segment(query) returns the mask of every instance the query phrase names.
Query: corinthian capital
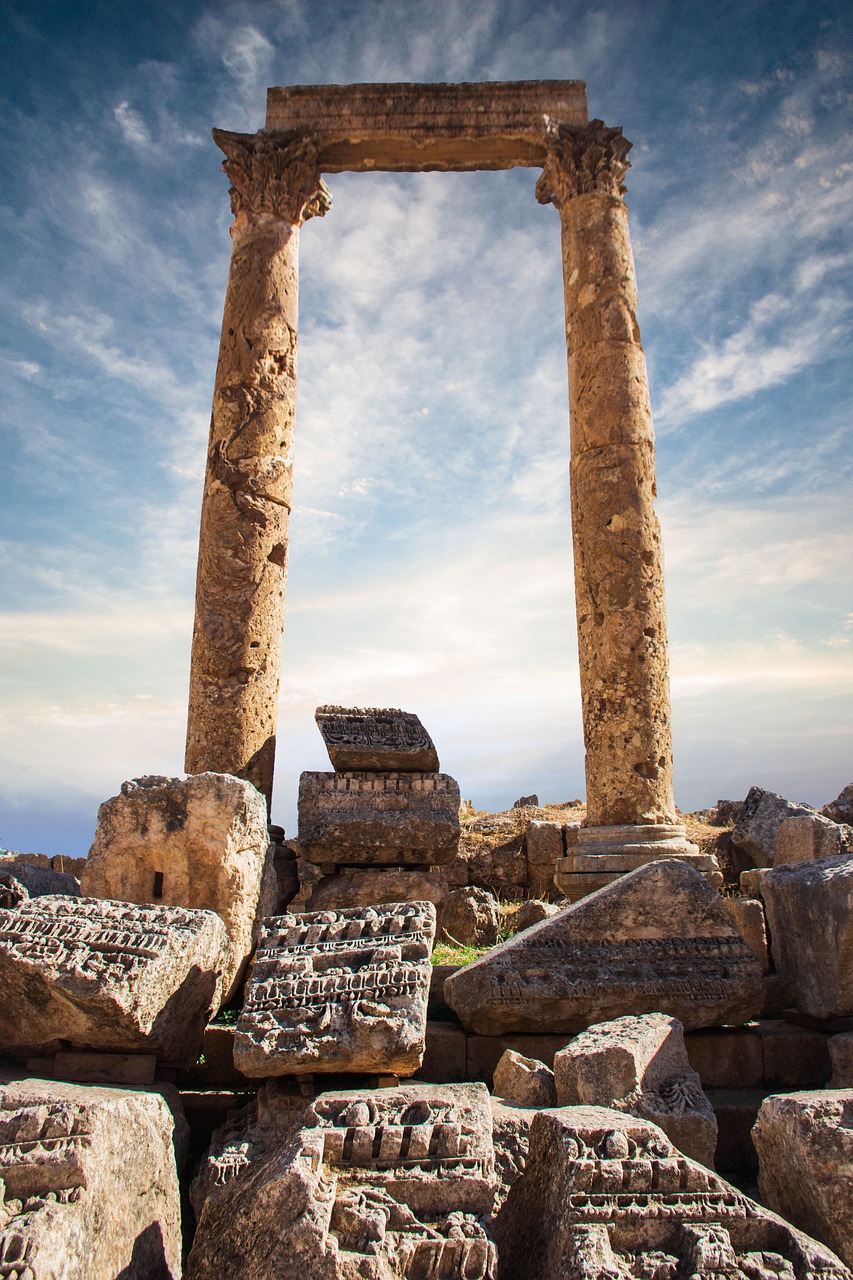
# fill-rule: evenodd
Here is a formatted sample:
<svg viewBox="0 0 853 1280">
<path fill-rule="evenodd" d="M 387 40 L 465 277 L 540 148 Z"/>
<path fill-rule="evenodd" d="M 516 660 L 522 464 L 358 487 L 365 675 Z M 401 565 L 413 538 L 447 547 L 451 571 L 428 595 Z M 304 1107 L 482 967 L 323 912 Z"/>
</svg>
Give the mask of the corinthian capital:
<svg viewBox="0 0 853 1280">
<path fill-rule="evenodd" d="M 623 137 L 621 127 L 606 127 L 601 120 L 592 120 L 584 127 L 570 127 L 546 117 L 546 136 L 548 155 L 536 187 L 536 196 L 540 203 L 553 203 L 559 208 L 574 197 L 586 194 L 605 194 L 620 198 L 625 194 L 624 177 L 630 165 L 627 156 L 632 144 Z"/>
<path fill-rule="evenodd" d="M 317 160 L 317 148 L 310 136 L 284 140 L 263 132 L 248 135 L 213 129 L 213 138 L 226 157 L 222 168 L 231 182 L 230 196 L 232 213 L 266 213 L 298 226 L 312 216 L 323 216 L 331 206 L 331 194 L 320 176 Z"/>
</svg>

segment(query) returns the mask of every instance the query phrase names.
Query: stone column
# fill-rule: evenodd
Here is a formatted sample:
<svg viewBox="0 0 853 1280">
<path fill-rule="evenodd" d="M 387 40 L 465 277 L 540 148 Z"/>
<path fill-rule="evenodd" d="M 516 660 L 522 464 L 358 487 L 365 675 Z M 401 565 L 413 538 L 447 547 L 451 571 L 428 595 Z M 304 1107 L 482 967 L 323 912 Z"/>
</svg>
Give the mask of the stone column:
<svg viewBox="0 0 853 1280">
<path fill-rule="evenodd" d="M 298 247 L 300 226 L 308 217 L 325 214 L 332 202 L 317 168 L 316 149 L 309 138 L 278 140 L 271 134 L 243 135 L 214 130 L 214 138 L 226 157 L 223 168 L 231 182 L 232 252 L 216 376 L 201 519 L 185 768 L 189 774 L 209 770 L 234 774 L 250 781 L 271 801 L 287 557 L 287 530 L 291 501 L 293 433 L 296 382 Z"/>
<path fill-rule="evenodd" d="M 577 129 L 548 122 L 549 153 L 535 192 L 540 202 L 556 204 L 561 218 L 570 404 L 572 518 L 577 618 L 586 761 L 587 815 L 578 846 L 559 866 L 557 884 L 570 896 L 578 896 L 657 856 L 698 854 L 677 817 L 673 794 L 669 682 L 661 539 L 655 511 L 654 441 L 645 362 L 636 317 L 637 293 L 623 192 L 630 145 L 619 130 L 596 121 Z"/>
</svg>

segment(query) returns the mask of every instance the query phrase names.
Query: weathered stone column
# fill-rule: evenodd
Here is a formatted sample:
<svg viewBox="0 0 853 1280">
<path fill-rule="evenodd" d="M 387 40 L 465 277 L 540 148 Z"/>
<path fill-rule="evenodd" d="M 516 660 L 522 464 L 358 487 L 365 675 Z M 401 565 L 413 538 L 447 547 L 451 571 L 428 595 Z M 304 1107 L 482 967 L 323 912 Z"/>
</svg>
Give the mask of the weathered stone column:
<svg viewBox="0 0 853 1280">
<path fill-rule="evenodd" d="M 572 516 L 577 619 L 586 760 L 587 814 L 577 850 L 559 864 L 557 884 L 570 896 L 578 897 L 631 868 L 662 855 L 698 855 L 677 817 L 673 795 L 669 681 L 661 540 L 655 510 L 654 440 L 645 362 L 636 317 L 637 291 L 623 194 L 629 144 L 620 130 L 595 121 L 580 129 L 549 123 L 549 153 L 536 189 L 539 202 L 556 204 L 561 217 L 570 403 Z"/>
<path fill-rule="evenodd" d="M 283 623 L 296 383 L 298 247 L 300 226 L 308 217 L 325 214 L 332 202 L 317 168 L 316 149 L 309 138 L 280 140 L 269 134 L 243 135 L 214 130 L 214 138 L 227 157 L 222 167 L 231 181 L 232 251 L 216 377 L 201 521 L 185 767 L 189 774 L 210 770 L 247 778 L 271 800 Z"/>
</svg>

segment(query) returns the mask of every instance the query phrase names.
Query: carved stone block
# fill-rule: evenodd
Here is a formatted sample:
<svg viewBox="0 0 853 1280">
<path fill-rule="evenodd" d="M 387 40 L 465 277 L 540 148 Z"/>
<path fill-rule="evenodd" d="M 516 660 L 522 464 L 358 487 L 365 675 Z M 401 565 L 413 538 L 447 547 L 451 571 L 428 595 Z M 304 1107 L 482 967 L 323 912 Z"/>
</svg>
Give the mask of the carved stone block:
<svg viewBox="0 0 853 1280">
<path fill-rule="evenodd" d="M 850 1273 L 836 1255 L 742 1194 L 717 1175 L 679 1153 L 656 1125 L 603 1108 L 585 1107 L 537 1113 L 531 1126 L 524 1174 L 515 1180 L 494 1226 L 503 1280 L 580 1280 L 691 1277 L 695 1280 L 718 1280 L 722 1275 L 760 1280 L 811 1280 L 817 1273 L 826 1280 L 848 1280 Z"/>
<path fill-rule="evenodd" d="M 753 1139 L 759 1158 L 759 1186 L 762 1198 L 770 1207 L 804 1231 L 814 1234 L 834 1249 L 848 1266 L 853 1266 L 853 1090 L 841 1089 L 774 1095 L 763 1101 L 753 1132 Z"/>
<path fill-rule="evenodd" d="M 442 873 L 390 867 L 345 870 L 338 874 L 325 877 L 314 888 L 306 908 L 311 911 L 369 906 L 386 903 L 421 900 L 433 901 L 438 910 L 448 895 L 448 884 Z"/>
<path fill-rule="evenodd" d="M 412 1075 L 423 1059 L 436 908 L 429 901 L 275 917 L 265 921 L 237 1025 L 234 1048 L 235 1067 L 247 1076 L 264 1077 L 298 1073 L 346 1071 Z"/>
<path fill-rule="evenodd" d="M 651 1121 L 659 1125 L 681 1152 L 712 1168 L 717 1140 L 717 1122 L 698 1075 L 688 1061 L 682 1025 L 677 1019 L 656 1013 L 637 1017 L 628 1016 L 589 1027 L 555 1055 L 554 1066 L 557 1100 L 561 1106 L 590 1105 L 610 1107 Z"/>
<path fill-rule="evenodd" d="M 853 1014 L 853 971 L 849 959 L 853 936 L 853 857 L 836 857 L 825 861 L 797 863 L 773 868 L 762 877 L 761 888 L 771 939 L 771 949 L 776 971 L 792 993 L 796 1009 L 821 1019 Z"/>
<path fill-rule="evenodd" d="M 443 864 L 453 859 L 457 851 L 460 832 L 458 813 L 460 802 L 459 784 L 446 774 L 417 772 L 391 773 L 350 772 L 342 773 L 304 772 L 300 779 L 298 810 L 300 846 L 305 859 L 349 865 L 380 864 L 400 866 Z"/>
<path fill-rule="evenodd" d="M 434 772 L 439 771 L 439 760 L 434 744 L 416 714 L 394 709 L 369 708 L 365 709 L 323 706 L 316 709 L 315 717 L 335 772 L 362 771 Z"/>
<path fill-rule="evenodd" d="M 170 1280 L 181 1275 L 180 1195 L 173 1146 L 175 1121 L 163 1098 L 157 1094 L 0 1077 L 0 1276 L 7 1280 L 153 1280 Z"/>
<path fill-rule="evenodd" d="M 679 860 L 664 860 L 644 866 L 507 941 L 450 977 L 445 984 L 445 998 L 468 1030 L 494 1036 L 506 1031 L 578 1032 L 593 1023 L 628 1014 L 663 1012 L 678 1018 L 686 1028 L 743 1022 L 759 1013 L 763 1000 L 760 964 L 736 928 L 720 897 L 698 872 Z"/>
<path fill-rule="evenodd" d="M 157 903 L 215 911 L 226 926 L 229 948 L 223 963 L 223 999 L 229 999 L 252 948 L 256 917 L 271 913 L 275 903 L 263 901 L 262 890 L 273 889 L 271 867 L 268 885 L 263 882 L 269 844 L 266 801 L 251 783 L 226 773 L 201 773 L 184 779 L 150 776 L 123 783 L 120 794 L 100 805 L 96 832 L 81 882 L 85 895 L 141 903 Z"/>
<path fill-rule="evenodd" d="M 209 912 L 60 896 L 41 896 L 0 914 L 0 1052 L 19 1059 L 69 1048 L 153 1054 L 166 1061 L 195 1061 L 210 1011 L 218 1004 L 219 976 L 227 940 L 221 919 Z"/>
<path fill-rule="evenodd" d="M 274 1085 L 266 1085 L 241 1124 L 235 1120 L 214 1141 L 207 1167 L 202 1169 L 192 1194 L 199 1226 L 185 1273 L 188 1280 L 303 1280 L 346 1280 L 353 1276 L 389 1280 L 435 1277 L 444 1280 L 493 1280 L 496 1267 L 495 1248 L 486 1230 L 495 1186 L 491 1111 L 486 1088 L 476 1085 L 411 1085 L 387 1090 L 325 1093 L 301 1114 L 281 1100 Z"/>
</svg>

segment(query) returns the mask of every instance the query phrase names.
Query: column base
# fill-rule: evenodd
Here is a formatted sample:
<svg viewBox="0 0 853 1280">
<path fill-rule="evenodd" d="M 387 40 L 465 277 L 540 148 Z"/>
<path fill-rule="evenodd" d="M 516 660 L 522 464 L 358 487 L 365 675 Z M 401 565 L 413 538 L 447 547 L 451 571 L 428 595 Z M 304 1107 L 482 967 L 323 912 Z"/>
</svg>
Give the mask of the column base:
<svg viewBox="0 0 853 1280">
<path fill-rule="evenodd" d="M 578 831 L 576 847 L 564 857 L 557 860 L 554 883 L 563 895 L 571 902 L 575 902 L 637 868 L 662 858 L 676 858 L 691 865 L 705 877 L 713 888 L 720 889 L 724 881 L 717 859 L 713 854 L 702 854 L 697 846 L 687 838 L 686 828 L 680 824 L 581 827 Z"/>
</svg>

